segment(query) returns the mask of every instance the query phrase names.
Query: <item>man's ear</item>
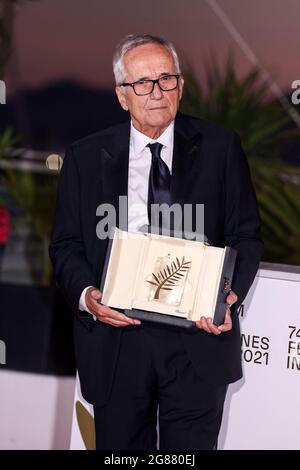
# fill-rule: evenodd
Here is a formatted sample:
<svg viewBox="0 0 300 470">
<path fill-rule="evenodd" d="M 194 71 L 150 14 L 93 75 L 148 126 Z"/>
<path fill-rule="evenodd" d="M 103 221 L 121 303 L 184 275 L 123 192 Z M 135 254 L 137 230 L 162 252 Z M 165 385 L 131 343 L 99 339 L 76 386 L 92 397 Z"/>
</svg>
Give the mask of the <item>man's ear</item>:
<svg viewBox="0 0 300 470">
<path fill-rule="evenodd" d="M 126 111 L 128 111 L 127 101 L 126 98 L 126 94 L 121 90 L 120 86 L 116 86 L 115 89 L 116 94 L 119 102 L 122 108 Z"/>
<path fill-rule="evenodd" d="M 180 101 L 183 93 L 184 84 L 184 80 L 182 76 L 178 79 L 180 80 L 179 85 L 179 99 Z"/>
</svg>

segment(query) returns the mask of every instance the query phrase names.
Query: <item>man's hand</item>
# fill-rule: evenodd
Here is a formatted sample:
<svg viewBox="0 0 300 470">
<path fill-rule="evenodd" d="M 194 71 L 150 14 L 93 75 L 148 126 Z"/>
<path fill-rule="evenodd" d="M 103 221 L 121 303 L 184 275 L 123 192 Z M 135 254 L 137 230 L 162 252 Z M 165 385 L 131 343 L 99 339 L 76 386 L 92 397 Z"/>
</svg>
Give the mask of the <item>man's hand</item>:
<svg viewBox="0 0 300 470">
<path fill-rule="evenodd" d="M 226 332 L 232 329 L 232 321 L 231 317 L 230 306 L 234 304 L 238 299 L 237 295 L 231 290 L 226 299 L 228 306 L 226 310 L 225 319 L 223 325 L 215 326 L 212 322 L 211 318 L 209 318 L 202 316 L 200 320 L 196 322 L 196 326 L 200 329 L 204 330 L 208 333 L 212 333 L 219 336 L 222 332 Z"/>
<path fill-rule="evenodd" d="M 138 320 L 130 318 L 123 314 L 110 308 L 110 307 L 104 305 L 100 305 L 97 301 L 101 299 L 102 293 L 97 289 L 91 286 L 86 292 L 85 299 L 87 308 L 96 316 L 99 321 L 109 324 L 116 327 L 122 327 L 132 325 L 138 325 L 142 323 Z"/>
</svg>

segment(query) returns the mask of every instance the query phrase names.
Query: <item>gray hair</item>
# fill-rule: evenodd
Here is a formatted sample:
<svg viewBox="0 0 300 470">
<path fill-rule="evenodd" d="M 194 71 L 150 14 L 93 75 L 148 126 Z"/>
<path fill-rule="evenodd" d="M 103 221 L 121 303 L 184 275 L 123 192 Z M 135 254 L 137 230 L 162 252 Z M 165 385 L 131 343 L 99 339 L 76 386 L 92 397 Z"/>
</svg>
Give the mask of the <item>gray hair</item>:
<svg viewBox="0 0 300 470">
<path fill-rule="evenodd" d="M 129 51 L 141 45 L 150 44 L 156 44 L 165 47 L 171 54 L 174 60 L 175 67 L 176 69 L 176 73 L 180 74 L 180 67 L 179 63 L 178 56 L 174 47 L 170 42 L 160 37 L 145 34 L 139 35 L 131 34 L 123 38 L 116 48 L 115 53 L 113 59 L 113 70 L 117 86 L 118 85 L 125 81 L 124 59 L 124 55 Z"/>
</svg>

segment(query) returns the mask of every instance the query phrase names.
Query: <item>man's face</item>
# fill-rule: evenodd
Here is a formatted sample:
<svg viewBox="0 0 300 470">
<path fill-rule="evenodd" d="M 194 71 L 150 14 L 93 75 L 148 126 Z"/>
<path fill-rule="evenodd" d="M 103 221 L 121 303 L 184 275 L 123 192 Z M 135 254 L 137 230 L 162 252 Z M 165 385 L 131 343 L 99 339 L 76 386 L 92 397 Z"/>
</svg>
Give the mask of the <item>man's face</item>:
<svg viewBox="0 0 300 470">
<path fill-rule="evenodd" d="M 137 96 L 132 87 L 116 87 L 116 92 L 120 103 L 123 109 L 128 110 L 131 116 L 133 124 L 136 129 L 152 138 L 157 138 L 168 126 L 175 117 L 177 112 L 182 94 L 184 80 L 180 77 L 178 82 L 178 86 L 175 90 L 169 91 L 162 91 L 156 83 L 152 93 L 144 96 Z M 127 52 L 124 57 L 125 78 L 125 82 L 130 83 L 143 79 L 157 79 L 165 75 L 177 73 L 172 55 L 169 52 L 166 48 L 155 44 L 145 44 L 137 47 Z"/>
</svg>

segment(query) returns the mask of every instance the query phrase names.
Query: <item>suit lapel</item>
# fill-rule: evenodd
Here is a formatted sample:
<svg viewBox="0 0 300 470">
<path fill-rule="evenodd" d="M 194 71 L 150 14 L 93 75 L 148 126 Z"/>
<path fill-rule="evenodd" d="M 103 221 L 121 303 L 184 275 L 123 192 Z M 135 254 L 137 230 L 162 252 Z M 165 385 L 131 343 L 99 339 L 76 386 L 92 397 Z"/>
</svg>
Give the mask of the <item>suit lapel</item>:
<svg viewBox="0 0 300 470">
<path fill-rule="evenodd" d="M 171 192 L 171 198 L 173 203 L 178 203 L 183 204 L 187 201 L 189 190 L 195 182 L 196 168 L 199 164 L 201 141 L 201 135 L 198 129 L 193 129 L 191 125 L 188 125 L 188 119 L 179 114 L 178 115 L 175 121 L 173 158 L 172 167 Z"/>
<path fill-rule="evenodd" d="M 111 223 L 127 231 L 128 220 L 127 222 L 127 210 L 123 211 L 120 220 L 119 200 L 119 196 L 127 196 L 128 192 L 128 174 L 129 152 L 129 142 L 130 124 L 129 122 L 116 127 L 110 131 L 102 140 L 97 160 L 97 169 L 95 173 L 97 193 L 96 204 L 97 209 L 102 204 L 107 204 L 111 205 L 115 212 L 115 219 Z M 92 248 L 93 253 L 92 262 L 97 278 L 98 285 L 100 285 L 103 264 L 105 256 L 108 239 L 104 241 L 96 236 L 96 227 L 101 219 L 95 212 L 95 242 Z M 121 219 L 121 224 L 118 223 Z"/>
<path fill-rule="evenodd" d="M 118 127 L 115 132 L 109 135 L 101 150 L 101 199 L 107 203 L 111 204 L 116 209 L 116 223 L 119 227 L 119 219 L 123 229 L 127 229 L 127 214 L 123 214 L 125 207 L 121 208 L 122 213 L 120 218 L 119 208 L 119 196 L 128 196 L 128 177 L 129 155 L 130 123 L 128 122 Z M 125 206 L 127 211 L 127 198 Z"/>
</svg>

